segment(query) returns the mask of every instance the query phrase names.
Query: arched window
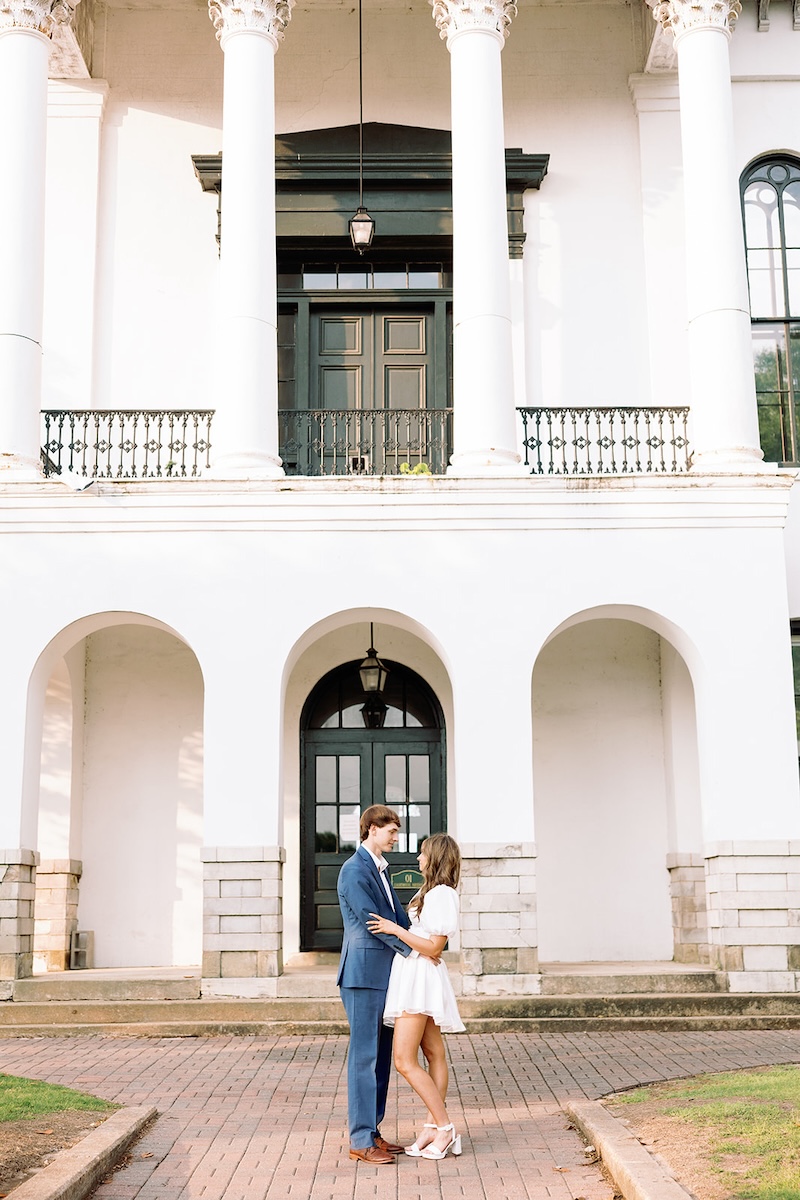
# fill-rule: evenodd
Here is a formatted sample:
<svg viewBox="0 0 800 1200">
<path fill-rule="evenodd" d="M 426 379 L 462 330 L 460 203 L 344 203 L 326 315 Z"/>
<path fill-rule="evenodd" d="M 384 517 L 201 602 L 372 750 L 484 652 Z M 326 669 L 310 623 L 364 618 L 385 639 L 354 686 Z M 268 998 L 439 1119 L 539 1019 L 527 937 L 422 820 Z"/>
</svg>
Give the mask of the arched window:
<svg viewBox="0 0 800 1200">
<path fill-rule="evenodd" d="M 748 167 L 741 177 L 741 186 L 754 347 L 755 375 L 762 449 L 767 460 L 787 464 L 800 464 L 800 159 L 789 156 L 771 156 L 758 159 Z"/>
</svg>

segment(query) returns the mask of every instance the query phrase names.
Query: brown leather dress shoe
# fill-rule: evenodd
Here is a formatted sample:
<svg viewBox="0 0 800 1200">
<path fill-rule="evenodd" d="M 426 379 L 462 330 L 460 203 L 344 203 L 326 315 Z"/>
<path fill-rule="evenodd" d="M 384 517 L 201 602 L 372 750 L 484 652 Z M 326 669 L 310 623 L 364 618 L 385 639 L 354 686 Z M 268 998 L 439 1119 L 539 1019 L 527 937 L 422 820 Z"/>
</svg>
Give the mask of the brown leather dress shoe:
<svg viewBox="0 0 800 1200">
<path fill-rule="evenodd" d="M 389 1142 L 380 1135 L 377 1135 L 374 1139 L 374 1145 L 383 1152 L 394 1155 L 403 1153 L 406 1147 Z"/>
<path fill-rule="evenodd" d="M 352 1159 L 374 1165 L 395 1163 L 395 1157 L 374 1145 L 366 1148 L 358 1148 L 350 1147 L 349 1156 Z"/>
</svg>

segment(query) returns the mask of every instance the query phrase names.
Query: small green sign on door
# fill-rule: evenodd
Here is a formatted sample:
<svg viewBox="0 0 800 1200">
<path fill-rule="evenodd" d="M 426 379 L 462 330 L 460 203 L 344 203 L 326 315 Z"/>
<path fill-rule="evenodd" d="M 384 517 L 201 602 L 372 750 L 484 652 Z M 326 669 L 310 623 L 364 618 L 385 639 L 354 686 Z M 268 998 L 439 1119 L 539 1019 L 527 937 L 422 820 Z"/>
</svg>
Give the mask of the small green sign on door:
<svg viewBox="0 0 800 1200">
<path fill-rule="evenodd" d="M 391 874 L 391 883 L 394 888 L 400 888 L 404 889 L 413 888 L 418 889 L 424 884 L 424 876 L 417 869 L 405 869 Z"/>
</svg>

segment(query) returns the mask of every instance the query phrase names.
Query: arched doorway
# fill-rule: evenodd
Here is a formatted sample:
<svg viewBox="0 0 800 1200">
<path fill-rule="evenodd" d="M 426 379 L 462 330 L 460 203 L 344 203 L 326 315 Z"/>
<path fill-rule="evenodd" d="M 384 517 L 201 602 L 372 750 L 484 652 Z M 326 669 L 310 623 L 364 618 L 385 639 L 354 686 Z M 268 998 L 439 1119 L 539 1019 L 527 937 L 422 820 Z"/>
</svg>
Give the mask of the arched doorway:
<svg viewBox="0 0 800 1200">
<path fill-rule="evenodd" d="M 336 890 L 340 867 L 359 845 L 359 814 L 373 803 L 387 804 L 401 815 L 402 833 L 390 864 L 391 880 L 406 904 L 421 883 L 416 862 L 419 844 L 430 833 L 445 828 L 444 724 L 440 704 L 430 687 L 416 672 L 398 663 L 385 661 L 390 672 L 383 699 L 386 709 L 377 720 L 366 708 L 356 659 L 325 674 L 309 696 L 301 718 L 301 951 L 340 949 L 342 925 Z"/>
</svg>

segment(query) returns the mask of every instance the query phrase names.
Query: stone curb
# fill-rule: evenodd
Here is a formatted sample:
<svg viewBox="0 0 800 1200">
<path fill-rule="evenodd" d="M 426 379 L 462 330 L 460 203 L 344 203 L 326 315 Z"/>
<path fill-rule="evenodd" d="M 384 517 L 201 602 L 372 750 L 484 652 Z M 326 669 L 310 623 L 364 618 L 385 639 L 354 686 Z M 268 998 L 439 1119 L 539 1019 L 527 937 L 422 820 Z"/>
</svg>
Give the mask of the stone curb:
<svg viewBox="0 0 800 1200">
<path fill-rule="evenodd" d="M 603 1163 L 625 1200 L 695 1200 L 692 1196 L 648 1151 L 623 1123 L 613 1116 L 597 1101 L 566 1102 L 564 1109 L 580 1131 L 597 1150 Z"/>
<path fill-rule="evenodd" d="M 99 1127 L 84 1138 L 76 1145 L 59 1153 L 55 1160 L 13 1190 L 14 1200 L 82 1200 L 119 1160 L 144 1127 L 158 1114 L 154 1107 L 129 1107 L 114 1113 Z"/>
</svg>

